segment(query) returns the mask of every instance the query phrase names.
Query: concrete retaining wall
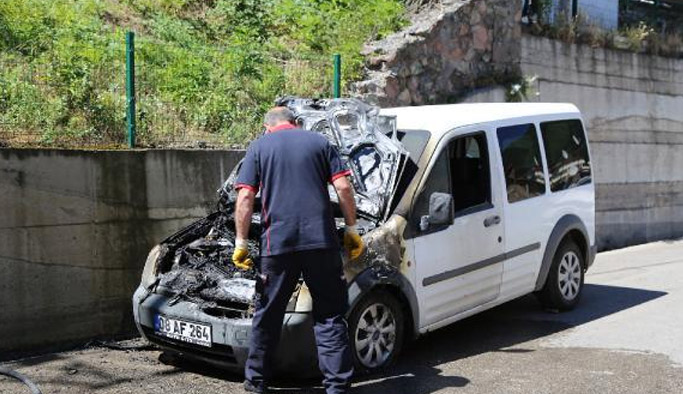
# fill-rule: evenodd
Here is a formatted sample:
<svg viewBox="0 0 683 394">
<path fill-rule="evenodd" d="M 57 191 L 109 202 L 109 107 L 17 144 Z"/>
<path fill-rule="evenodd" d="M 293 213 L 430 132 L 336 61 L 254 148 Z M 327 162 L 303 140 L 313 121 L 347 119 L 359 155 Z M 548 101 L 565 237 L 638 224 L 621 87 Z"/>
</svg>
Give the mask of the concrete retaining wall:
<svg viewBox="0 0 683 394">
<path fill-rule="evenodd" d="M 27 349 L 92 338 L 132 332 L 131 298 L 149 249 L 162 239 L 205 214 L 215 206 L 217 190 L 241 156 L 241 152 L 219 151 L 167 151 L 99 152 L 45 150 L 0 150 L 0 353 L 14 349 Z"/>
<path fill-rule="evenodd" d="M 557 41 L 525 35 L 522 41 L 521 68 L 524 75 L 539 75 L 538 88 L 541 102 L 574 102 L 582 111 L 587 122 L 595 168 L 595 177 L 597 188 L 597 228 L 599 247 L 603 249 L 683 236 L 683 60 L 679 60 L 583 46 L 570 45 Z"/>
</svg>

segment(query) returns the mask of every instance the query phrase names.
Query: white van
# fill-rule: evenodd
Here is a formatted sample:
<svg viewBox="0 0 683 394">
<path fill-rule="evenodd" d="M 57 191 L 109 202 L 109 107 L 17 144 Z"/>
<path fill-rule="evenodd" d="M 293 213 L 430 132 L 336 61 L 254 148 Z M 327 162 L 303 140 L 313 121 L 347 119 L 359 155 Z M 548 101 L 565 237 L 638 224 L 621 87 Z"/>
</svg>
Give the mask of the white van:
<svg viewBox="0 0 683 394">
<path fill-rule="evenodd" d="M 534 292 L 545 306 L 563 311 L 575 307 L 580 299 L 585 273 L 595 258 L 594 191 L 590 153 L 580 111 L 572 104 L 465 104 L 396 108 L 380 110 L 353 99 L 319 100 L 287 98 L 279 103 L 293 109 L 302 127 L 325 135 L 338 149 L 349 165 L 357 195 L 359 225 L 368 249 L 359 260 L 344 264 L 349 289 L 349 333 L 358 370 L 372 370 L 386 366 L 397 357 L 405 339 L 413 338 L 518 297 Z M 240 371 L 248 352 L 252 308 L 247 274 L 233 279 L 224 264 L 234 238 L 233 208 L 235 194 L 232 183 L 239 166 L 220 191 L 219 210 L 164 241 L 150 253 L 140 286 L 133 299 L 135 320 L 142 335 L 168 350 Z M 276 365 L 283 374 L 318 370 L 312 333 L 311 298 L 303 282 L 289 301 Z M 200 336 L 173 331 L 170 322 L 188 322 Z M 252 221 L 257 228 L 260 222 L 257 213 Z M 339 228 L 344 226 L 339 211 Z"/>
<path fill-rule="evenodd" d="M 424 171 L 414 185 L 415 192 L 410 207 L 406 206 L 406 255 L 413 255 L 414 265 L 404 272 L 416 290 L 419 308 L 418 331 L 424 333 L 520 296 L 536 291 L 545 305 L 564 310 L 574 307 L 579 300 L 585 271 L 591 264 L 596 253 L 595 240 L 594 188 L 588 143 L 580 112 L 571 104 L 524 103 L 520 104 L 470 104 L 386 109 L 383 114 L 396 116 L 398 130 L 427 129 L 431 135 L 418 165 Z M 444 193 L 452 198 L 452 215 L 433 224 L 430 202 L 434 201 L 434 193 Z M 420 229 L 414 225 L 425 221 L 425 215 L 429 218 Z"/>
</svg>

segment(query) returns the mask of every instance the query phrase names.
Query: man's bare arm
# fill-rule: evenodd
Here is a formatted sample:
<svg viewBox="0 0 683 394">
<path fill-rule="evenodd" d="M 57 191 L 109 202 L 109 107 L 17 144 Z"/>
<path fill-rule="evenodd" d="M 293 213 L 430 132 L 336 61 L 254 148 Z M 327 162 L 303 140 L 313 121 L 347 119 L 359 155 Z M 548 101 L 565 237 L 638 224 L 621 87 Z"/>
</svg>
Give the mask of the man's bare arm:
<svg viewBox="0 0 683 394">
<path fill-rule="evenodd" d="M 255 197 L 255 192 L 247 188 L 241 188 L 238 192 L 238 196 L 235 209 L 235 215 L 236 237 L 237 240 L 248 240 L 249 229 L 251 222 Z"/>
<path fill-rule="evenodd" d="M 345 221 L 346 226 L 356 226 L 356 207 L 353 188 L 346 176 L 343 176 L 333 181 L 333 185 L 337 193 L 340 205 Z"/>
</svg>

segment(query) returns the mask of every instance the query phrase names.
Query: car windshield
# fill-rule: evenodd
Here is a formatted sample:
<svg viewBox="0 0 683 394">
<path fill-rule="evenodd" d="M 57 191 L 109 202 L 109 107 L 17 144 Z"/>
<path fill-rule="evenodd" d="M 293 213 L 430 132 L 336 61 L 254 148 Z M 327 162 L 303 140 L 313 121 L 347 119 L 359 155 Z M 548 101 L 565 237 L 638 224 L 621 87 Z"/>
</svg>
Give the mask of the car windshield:
<svg viewBox="0 0 683 394">
<path fill-rule="evenodd" d="M 397 135 L 398 139 L 409 153 L 410 159 L 415 163 L 417 163 L 424 150 L 427 143 L 431 135 L 430 131 L 422 130 L 398 130 Z"/>
<path fill-rule="evenodd" d="M 422 130 L 397 130 L 397 137 L 409 154 L 407 163 L 396 188 L 396 192 L 391 202 L 390 213 L 392 213 L 403 196 L 405 191 L 412 181 L 417 171 L 417 165 L 431 135 L 430 131 Z"/>
</svg>

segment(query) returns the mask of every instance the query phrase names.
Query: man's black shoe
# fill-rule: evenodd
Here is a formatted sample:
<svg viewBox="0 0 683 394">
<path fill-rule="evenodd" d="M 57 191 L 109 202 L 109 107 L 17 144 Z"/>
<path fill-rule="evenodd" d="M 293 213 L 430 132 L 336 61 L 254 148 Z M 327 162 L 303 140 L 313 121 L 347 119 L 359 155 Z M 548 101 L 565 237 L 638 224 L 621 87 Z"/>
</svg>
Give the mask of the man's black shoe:
<svg viewBox="0 0 683 394">
<path fill-rule="evenodd" d="M 262 385 L 258 386 L 254 384 L 250 381 L 245 379 L 244 384 L 244 390 L 248 392 L 263 394 L 267 393 L 268 392 L 265 386 L 266 385 Z"/>
</svg>

